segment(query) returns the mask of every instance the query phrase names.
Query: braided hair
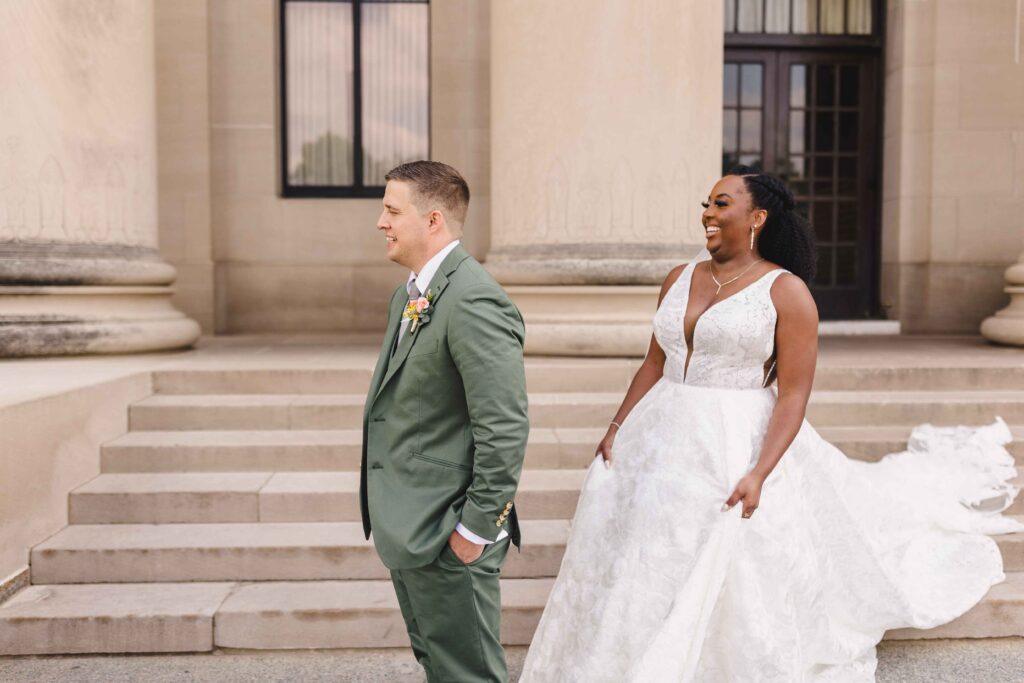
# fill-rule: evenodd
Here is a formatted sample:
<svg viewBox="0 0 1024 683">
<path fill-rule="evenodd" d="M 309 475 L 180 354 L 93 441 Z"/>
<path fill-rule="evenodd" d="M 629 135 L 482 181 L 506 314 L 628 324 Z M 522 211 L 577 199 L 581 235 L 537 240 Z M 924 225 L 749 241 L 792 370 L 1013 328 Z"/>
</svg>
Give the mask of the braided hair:
<svg viewBox="0 0 1024 683">
<path fill-rule="evenodd" d="M 752 199 L 754 208 L 766 210 L 768 215 L 758 237 L 758 248 L 762 257 L 790 271 L 808 283 L 815 277 L 817 262 L 817 251 L 814 233 L 809 221 L 795 210 L 795 200 L 792 192 L 783 180 L 775 176 L 741 164 L 732 168 L 727 175 L 741 176 Z"/>
</svg>

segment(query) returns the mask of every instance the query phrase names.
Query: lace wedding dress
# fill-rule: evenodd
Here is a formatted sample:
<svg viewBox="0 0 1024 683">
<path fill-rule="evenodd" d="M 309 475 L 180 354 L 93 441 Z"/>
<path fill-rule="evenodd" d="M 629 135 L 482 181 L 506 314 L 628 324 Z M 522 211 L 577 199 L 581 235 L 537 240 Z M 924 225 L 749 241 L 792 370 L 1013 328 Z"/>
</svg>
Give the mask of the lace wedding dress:
<svg viewBox="0 0 1024 683">
<path fill-rule="evenodd" d="M 793 443 L 763 486 L 759 509 L 750 520 L 741 519 L 741 504 L 725 513 L 720 509 L 740 478 L 754 465 L 776 400 L 775 390 L 762 387 L 765 363 L 773 351 L 776 312 L 769 293 L 779 269 L 709 308 L 697 322 L 689 368 L 682 324 L 696 261 L 692 262 L 667 293 L 654 319 L 655 335 L 667 358 L 663 377 L 632 410 L 616 436 L 611 470 L 595 460 L 586 479 L 563 563 L 526 660 L 521 683 L 676 682 L 727 683 L 874 682 L 875 646 L 888 628 L 929 628 L 950 621 L 973 606 L 1004 576 L 999 548 L 988 535 L 1021 530 L 1018 523 L 1001 515 L 1018 491 L 1007 482 L 1016 476 L 1014 461 L 1003 446 L 1012 439 L 1003 420 L 979 429 L 915 427 L 907 450 L 872 464 L 848 459 L 805 421 Z"/>
</svg>

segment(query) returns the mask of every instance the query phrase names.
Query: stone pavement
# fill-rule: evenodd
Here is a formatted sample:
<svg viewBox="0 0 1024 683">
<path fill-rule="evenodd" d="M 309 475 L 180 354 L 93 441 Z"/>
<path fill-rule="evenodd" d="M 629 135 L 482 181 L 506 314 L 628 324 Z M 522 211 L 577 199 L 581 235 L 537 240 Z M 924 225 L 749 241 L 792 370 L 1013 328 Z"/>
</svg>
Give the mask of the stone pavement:
<svg viewBox="0 0 1024 683">
<path fill-rule="evenodd" d="M 237 682 L 370 683 L 423 683 L 424 677 L 408 650 L 378 650 L 293 651 L 281 652 L 242 652 L 220 651 L 210 654 L 183 655 L 63 656 L 0 658 L 0 679 L 6 683 L 137 683 L 233 683 Z M 1024 638 L 1002 639 L 907 641 L 886 641 L 880 644 L 877 683 L 1022 683 L 1024 679 Z M 512 647 L 508 650 L 512 681 L 519 675 L 526 647 Z"/>
</svg>

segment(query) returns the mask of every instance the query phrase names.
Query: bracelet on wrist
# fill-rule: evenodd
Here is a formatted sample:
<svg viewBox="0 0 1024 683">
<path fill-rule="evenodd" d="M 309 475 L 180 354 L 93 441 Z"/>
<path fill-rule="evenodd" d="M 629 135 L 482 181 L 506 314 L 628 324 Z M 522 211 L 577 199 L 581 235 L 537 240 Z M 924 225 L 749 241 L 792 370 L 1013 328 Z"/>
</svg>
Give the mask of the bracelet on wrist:
<svg viewBox="0 0 1024 683">
<path fill-rule="evenodd" d="M 618 429 L 621 429 L 621 425 L 618 423 L 612 420 L 609 426 L 614 426 Z"/>
</svg>

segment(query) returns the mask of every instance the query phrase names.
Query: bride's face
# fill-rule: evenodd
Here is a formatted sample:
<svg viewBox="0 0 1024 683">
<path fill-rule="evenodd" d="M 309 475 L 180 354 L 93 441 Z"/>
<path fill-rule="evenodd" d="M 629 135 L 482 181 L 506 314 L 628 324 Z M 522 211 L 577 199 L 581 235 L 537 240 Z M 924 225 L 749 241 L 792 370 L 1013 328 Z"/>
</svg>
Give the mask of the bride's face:
<svg viewBox="0 0 1024 683">
<path fill-rule="evenodd" d="M 740 176 L 725 176 L 717 182 L 703 206 L 702 222 L 705 228 L 706 246 L 710 254 L 728 257 L 750 250 L 750 230 L 752 225 L 760 226 L 766 216 L 766 212 L 753 206 L 751 196 L 746 187 L 745 181 Z"/>
</svg>

